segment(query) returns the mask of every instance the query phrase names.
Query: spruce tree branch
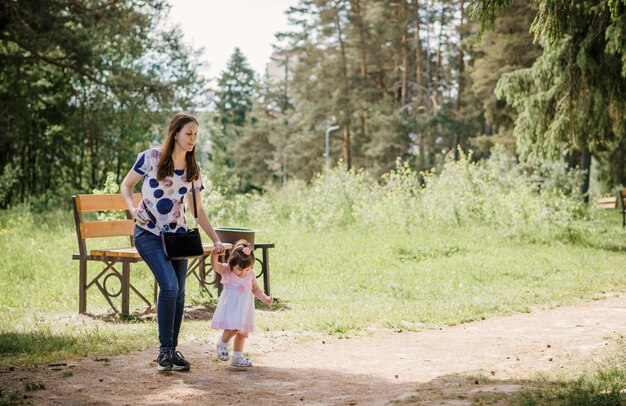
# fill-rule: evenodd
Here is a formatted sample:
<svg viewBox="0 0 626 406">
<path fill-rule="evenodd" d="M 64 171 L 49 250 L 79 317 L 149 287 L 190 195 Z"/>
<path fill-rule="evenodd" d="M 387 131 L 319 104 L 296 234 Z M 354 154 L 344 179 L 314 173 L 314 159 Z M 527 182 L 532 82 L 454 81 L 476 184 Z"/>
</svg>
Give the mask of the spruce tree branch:
<svg viewBox="0 0 626 406">
<path fill-rule="evenodd" d="M 7 35 L 3 35 L 2 39 L 8 41 L 12 42 L 22 49 L 29 52 L 41 60 L 47 63 L 60 68 L 71 70 L 101 85 L 105 85 L 106 84 L 96 77 L 94 73 L 81 68 L 74 64 L 65 62 L 56 58 L 44 54 L 33 47 Z"/>
</svg>

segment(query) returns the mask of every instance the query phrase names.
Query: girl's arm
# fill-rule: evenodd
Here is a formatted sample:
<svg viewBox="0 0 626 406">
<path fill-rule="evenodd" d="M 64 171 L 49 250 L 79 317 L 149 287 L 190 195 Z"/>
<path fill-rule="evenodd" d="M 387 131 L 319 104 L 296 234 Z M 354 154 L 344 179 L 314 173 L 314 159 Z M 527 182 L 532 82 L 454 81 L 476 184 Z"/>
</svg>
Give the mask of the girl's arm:
<svg viewBox="0 0 626 406">
<path fill-rule="evenodd" d="M 252 291 L 255 297 L 256 297 L 264 303 L 269 306 L 271 306 L 273 302 L 273 298 L 267 295 L 261 290 L 256 281 L 256 280 L 253 279 L 252 284 Z"/>
<path fill-rule="evenodd" d="M 211 253 L 211 265 L 214 271 L 220 274 L 224 273 L 223 272 L 223 267 L 221 263 L 219 261 L 219 257 L 220 253 L 217 253 L 215 249 L 213 249 Z"/>
<path fill-rule="evenodd" d="M 133 189 L 138 182 L 144 177 L 140 174 L 135 171 L 136 170 L 131 169 L 126 176 L 120 186 L 121 194 L 127 206 L 132 218 L 136 221 L 145 225 L 146 221 L 140 218 L 137 213 L 140 211 L 135 205 L 133 198 Z"/>
<path fill-rule="evenodd" d="M 196 191 L 196 205 L 198 217 L 198 223 L 205 232 L 213 242 L 214 248 L 213 252 L 216 251 L 219 255 L 224 251 L 224 247 L 221 242 L 209 220 L 207 215 L 202 206 L 202 202 L 199 191 Z M 187 196 L 187 203 L 190 213 L 194 213 L 193 201 L 193 197 L 191 191 Z"/>
</svg>

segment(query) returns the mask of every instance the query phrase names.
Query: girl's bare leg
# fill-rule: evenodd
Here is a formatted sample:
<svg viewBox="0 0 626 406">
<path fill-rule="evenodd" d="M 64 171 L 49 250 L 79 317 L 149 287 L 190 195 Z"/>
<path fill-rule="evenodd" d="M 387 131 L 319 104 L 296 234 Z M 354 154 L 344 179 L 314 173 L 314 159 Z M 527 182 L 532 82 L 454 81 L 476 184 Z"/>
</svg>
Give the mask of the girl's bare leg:
<svg viewBox="0 0 626 406">
<path fill-rule="evenodd" d="M 238 331 L 236 330 L 226 330 L 226 328 L 223 332 L 221 339 L 222 342 L 224 343 L 228 343 L 232 338 L 232 337 L 236 335 Z M 235 339 L 235 346 L 237 345 L 236 342 L 237 342 Z"/>
<path fill-rule="evenodd" d="M 233 346 L 234 351 L 239 352 L 243 352 L 244 345 L 245 343 L 246 337 L 239 334 L 235 334 L 234 344 L 234 348 Z"/>
</svg>

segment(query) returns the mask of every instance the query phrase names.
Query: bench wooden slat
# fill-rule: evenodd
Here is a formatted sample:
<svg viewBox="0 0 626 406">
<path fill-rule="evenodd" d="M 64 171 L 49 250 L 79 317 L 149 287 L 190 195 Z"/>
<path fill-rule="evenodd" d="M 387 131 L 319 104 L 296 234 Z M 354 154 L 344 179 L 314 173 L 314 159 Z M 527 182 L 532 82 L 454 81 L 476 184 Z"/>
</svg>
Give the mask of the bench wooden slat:
<svg viewBox="0 0 626 406">
<path fill-rule="evenodd" d="M 94 249 L 90 251 L 90 255 L 95 256 L 118 257 L 139 259 L 141 258 L 135 247 L 129 247 L 125 248 L 116 248 Z M 210 254 L 213 249 L 213 245 L 210 243 L 203 243 L 204 254 Z M 226 249 L 232 249 L 232 244 L 224 244 Z"/>
<path fill-rule="evenodd" d="M 119 257 L 140 259 L 140 256 L 135 247 L 130 247 L 126 248 L 101 249 L 95 249 L 90 251 L 90 255 L 95 256 Z"/>
<path fill-rule="evenodd" d="M 126 204 L 123 198 L 120 194 L 106 195 L 102 195 L 82 194 L 76 196 L 76 204 L 79 212 L 93 212 L 104 211 L 127 210 Z M 133 199 L 136 205 L 141 201 L 141 193 L 133 193 Z"/>
<path fill-rule="evenodd" d="M 81 237 L 84 239 L 90 238 L 105 237 L 128 236 L 132 236 L 133 234 L 135 225 L 133 220 L 114 220 L 110 221 L 91 221 L 80 223 Z"/>
<path fill-rule="evenodd" d="M 617 207 L 617 198 L 614 196 L 610 197 L 599 198 L 595 200 L 596 204 L 596 207 L 602 209 L 612 209 Z"/>
</svg>

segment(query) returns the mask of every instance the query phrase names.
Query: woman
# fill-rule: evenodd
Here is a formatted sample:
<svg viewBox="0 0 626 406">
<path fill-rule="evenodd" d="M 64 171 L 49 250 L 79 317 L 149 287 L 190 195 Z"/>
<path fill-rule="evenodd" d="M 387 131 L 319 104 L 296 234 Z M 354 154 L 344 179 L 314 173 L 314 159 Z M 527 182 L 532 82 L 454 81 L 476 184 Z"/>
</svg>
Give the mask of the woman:
<svg viewBox="0 0 626 406">
<path fill-rule="evenodd" d="M 134 233 L 135 244 L 139 253 L 154 274 L 160 289 L 157 314 L 160 351 L 157 361 L 157 367 L 159 371 L 182 370 L 190 370 L 190 364 L 176 348 L 181 325 L 184 307 L 187 260 L 167 260 L 161 244 L 160 232 L 185 232 L 187 228 L 183 204 L 186 197 L 189 210 L 193 214 L 192 183 L 196 194 L 196 204 L 199 224 L 213 242 L 215 253 L 222 253 L 224 248 L 203 209 L 199 193 L 204 189 L 195 155 L 195 146 L 197 142 L 198 120 L 188 113 L 178 113 L 171 119 L 166 137 L 162 148 L 153 148 L 140 153 L 133 167 L 126 176 L 121 185 L 121 192 L 136 225 Z M 137 208 L 133 202 L 132 195 L 133 188 L 142 179 L 142 200 Z"/>
</svg>

